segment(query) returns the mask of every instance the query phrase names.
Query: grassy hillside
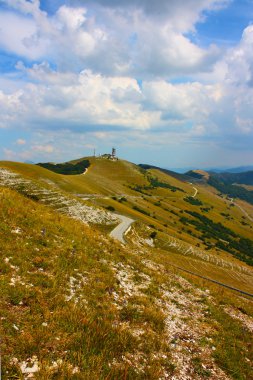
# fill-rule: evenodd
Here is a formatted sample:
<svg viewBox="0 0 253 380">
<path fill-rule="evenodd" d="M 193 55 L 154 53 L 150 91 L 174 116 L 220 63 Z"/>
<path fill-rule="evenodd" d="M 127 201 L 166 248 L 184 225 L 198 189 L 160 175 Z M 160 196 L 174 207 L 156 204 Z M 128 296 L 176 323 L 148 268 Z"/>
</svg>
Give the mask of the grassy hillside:
<svg viewBox="0 0 253 380">
<path fill-rule="evenodd" d="M 135 184 L 144 185 L 148 183 L 138 167 L 137 166 L 126 161 L 113 161 L 91 157 L 83 158 L 70 162 L 75 165 L 86 160 L 90 162 L 90 166 L 85 174 L 77 175 L 66 175 L 58 174 L 44 168 L 35 165 L 9 162 L 0 162 L 1 167 L 9 168 L 25 176 L 39 180 L 49 180 L 62 189 L 74 193 L 86 194 L 100 193 L 105 195 L 118 193 L 119 194 L 124 193 L 131 183 Z"/>
<path fill-rule="evenodd" d="M 221 193 L 226 195 L 231 198 L 236 198 L 248 202 L 249 204 L 253 204 L 253 192 L 251 186 L 253 182 L 253 171 L 246 172 L 240 173 L 216 173 L 212 172 L 208 173 L 203 171 L 195 170 L 187 173 L 193 180 L 197 180 L 206 181 L 210 185 L 215 188 Z"/>
<path fill-rule="evenodd" d="M 199 380 L 205 378 L 224 379 L 227 375 L 236 379 L 250 379 L 253 375 L 249 361 L 252 356 L 251 336 L 252 320 L 252 302 L 233 293 L 186 274 L 182 275 L 172 264 L 184 260 L 184 256 L 166 246 L 166 250 L 151 248 L 145 243 L 153 229 L 140 222 L 130 232 L 128 245 L 124 247 L 80 222 L 56 213 L 53 209 L 28 199 L 12 190 L 0 187 L 1 215 L 1 233 L 0 238 L 2 279 L 0 290 L 3 379 L 22 378 L 33 371 L 36 379 L 67 378 L 82 379 L 159 379 L 188 377 Z M 231 277 L 251 278 L 235 265 Z M 193 263 L 200 268 L 202 262 L 207 269 L 208 263 L 195 256 Z M 194 259 L 188 256 L 187 263 Z"/>
<path fill-rule="evenodd" d="M 253 357 L 251 341 L 253 308 L 251 299 L 196 276 L 201 275 L 253 294 L 253 270 L 239 256 L 216 244 L 220 238 L 217 234 L 217 225 L 226 225 L 226 231 L 236 242 L 239 238 L 250 239 L 252 232 L 251 210 L 245 203 L 234 207 L 229 200 L 219 197 L 211 186 L 188 183 L 155 168 L 144 169 L 125 161 L 113 161 L 89 158 L 91 164 L 85 174 L 64 176 L 34 165 L 1 162 L 2 171 L 0 176 L 1 226 L 0 245 L 2 282 L 0 288 L 1 293 L 3 378 L 24 378 L 33 371 L 35 378 L 42 379 L 147 379 L 186 378 L 199 380 L 204 378 L 223 379 L 228 377 L 236 379 L 250 379 L 253 375 L 249 360 Z M 106 231 L 116 225 L 117 219 L 105 210 L 108 206 L 116 212 L 133 217 L 136 221 L 126 236 L 127 245 L 123 246 L 109 238 Z M 209 225 L 208 237 L 202 227 Z M 248 214 L 247 218 L 243 211 L 246 206 Z M 191 270 L 195 275 L 183 271 Z"/>
<path fill-rule="evenodd" d="M 211 186 L 215 187 L 218 191 L 224 194 L 225 194 L 231 198 L 238 198 L 247 202 L 251 204 L 253 204 L 253 191 L 247 189 L 241 186 L 239 186 L 235 184 L 225 183 L 220 180 L 215 176 L 211 175 L 209 180 L 208 182 Z"/>
<path fill-rule="evenodd" d="M 90 165 L 85 175 L 60 175 L 34 165 L 20 164 L 5 162 L 0 163 L 2 167 L 11 169 L 43 186 L 47 185 L 64 192 L 68 194 L 77 195 L 97 207 L 104 207 L 142 221 L 148 225 L 152 225 L 157 230 L 205 250 L 214 255 L 224 255 L 228 253 L 251 264 L 252 258 L 251 244 L 253 223 L 253 212 L 248 205 L 239 207 L 228 200 L 218 196 L 212 187 L 198 183 L 193 184 L 186 182 L 179 177 L 171 176 L 166 172 L 154 168 L 144 169 L 125 161 L 112 161 L 92 157 L 88 157 Z M 217 229 L 220 224 L 225 225 L 231 231 L 232 235 L 217 234 Z M 243 252 L 239 252 L 242 241 L 244 247 Z M 72 162 L 75 164 L 84 160 L 83 158 Z M 232 240 L 238 242 L 237 246 L 232 245 Z M 207 221 L 209 225 L 208 231 L 205 231 Z M 247 211 L 242 207 L 246 207 Z"/>
</svg>

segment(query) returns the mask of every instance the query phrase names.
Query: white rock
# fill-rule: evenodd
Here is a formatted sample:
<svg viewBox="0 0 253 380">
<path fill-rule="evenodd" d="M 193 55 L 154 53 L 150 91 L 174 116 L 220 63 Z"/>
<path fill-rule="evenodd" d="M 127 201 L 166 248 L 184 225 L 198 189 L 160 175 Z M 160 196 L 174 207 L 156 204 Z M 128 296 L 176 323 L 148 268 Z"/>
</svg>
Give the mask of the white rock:
<svg viewBox="0 0 253 380">
<path fill-rule="evenodd" d="M 16 228 L 10 231 L 12 232 L 10 233 L 21 234 L 21 229 L 18 227 Z"/>
</svg>

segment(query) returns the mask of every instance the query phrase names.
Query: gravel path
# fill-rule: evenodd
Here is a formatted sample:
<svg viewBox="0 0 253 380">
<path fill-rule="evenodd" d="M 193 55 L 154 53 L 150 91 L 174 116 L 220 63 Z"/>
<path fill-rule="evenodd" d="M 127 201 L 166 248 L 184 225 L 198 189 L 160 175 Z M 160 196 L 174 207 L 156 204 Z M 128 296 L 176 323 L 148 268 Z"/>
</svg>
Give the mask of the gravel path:
<svg viewBox="0 0 253 380">
<path fill-rule="evenodd" d="M 127 217 L 122 215 L 114 214 L 117 218 L 121 220 L 121 223 L 115 228 L 111 231 L 110 236 L 115 239 L 120 241 L 120 242 L 124 244 L 126 243 L 124 239 L 124 234 L 134 221 L 133 219 Z"/>
<path fill-rule="evenodd" d="M 195 198 L 198 193 L 198 189 L 195 187 L 193 187 L 193 188 L 195 192 L 193 196 L 191 197 L 194 198 Z"/>
</svg>

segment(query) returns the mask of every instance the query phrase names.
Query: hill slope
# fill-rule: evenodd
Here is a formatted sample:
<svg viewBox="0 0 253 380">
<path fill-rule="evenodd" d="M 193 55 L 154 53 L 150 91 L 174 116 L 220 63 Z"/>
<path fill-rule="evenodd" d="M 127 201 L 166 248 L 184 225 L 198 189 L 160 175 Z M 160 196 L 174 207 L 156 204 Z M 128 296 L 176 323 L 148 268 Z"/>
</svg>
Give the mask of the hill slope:
<svg viewBox="0 0 253 380">
<path fill-rule="evenodd" d="M 253 215 L 247 205 L 247 213 L 242 205 L 234 208 L 230 201 L 216 195 L 211 188 L 207 187 L 205 183 L 192 184 L 184 181 L 156 168 L 144 169 L 125 161 L 113 161 L 91 157 L 89 157 L 90 166 L 84 175 L 60 175 L 34 165 L 18 164 L 5 162 L 1 165 L 15 170 L 41 186 L 50 186 L 66 194 L 71 194 L 88 201 L 96 207 L 108 208 L 133 219 L 139 219 L 164 233 L 204 249 L 208 249 L 213 254 L 228 252 L 234 256 L 249 263 L 253 263 L 251 233 L 253 226 Z M 227 230 L 220 229 L 218 225 L 226 223 Z"/>
<path fill-rule="evenodd" d="M 184 271 L 189 270 L 253 294 L 253 269 L 229 252 L 212 244 L 219 240 L 216 223 L 225 224 L 228 229 L 221 231 L 236 240 L 240 237 L 251 237 L 252 223 L 238 207 L 231 207 L 230 202 L 218 196 L 211 186 L 185 183 L 157 169 L 143 170 L 125 161 L 111 162 L 94 159 L 85 175 L 63 176 L 33 165 L 1 162 L 2 174 L 0 181 L 1 221 L 0 245 L 2 282 L 0 286 L 2 323 L 1 328 L 4 378 L 27 376 L 33 369 L 36 378 L 111 379 L 204 379 L 251 378 L 253 307 L 250 299 Z M 132 216 L 136 221 L 126 235 L 128 244 L 123 245 L 108 237 L 106 223 L 117 223 L 104 208 L 112 206 L 119 213 Z M 73 204 L 81 212 L 82 218 L 71 212 Z M 89 216 L 94 212 L 102 217 L 92 220 Z M 83 199 L 73 196 L 80 190 Z M 210 229 L 203 231 L 203 225 Z"/>
<path fill-rule="evenodd" d="M 229 373 L 239 369 L 248 379 L 251 372 L 245 358 L 250 355 L 243 344 L 250 342 L 250 333 L 241 332 L 251 321 L 245 317 L 240 321 L 239 306 L 246 313 L 250 311 L 248 303 L 230 297 L 223 311 L 214 303 L 210 295 L 176 274 L 169 271 L 170 266 L 158 252 L 154 262 L 150 248 L 124 248 L 77 221 L 71 221 L 67 217 L 56 215 L 47 208 L 29 200 L 24 204 L 22 196 L 8 190 L 0 190 L 4 232 L 1 236 L 2 255 L 1 266 L 3 281 L 1 286 L 2 342 L 4 377 L 9 378 L 33 370 L 39 379 L 51 377 L 59 378 L 63 377 L 81 379 L 97 378 L 134 379 L 164 379 L 173 375 L 177 379 L 187 376 L 193 379 L 202 379 L 203 375 L 217 379 L 228 378 L 219 367 L 219 361 Z M 234 343 L 232 359 L 238 358 L 233 364 L 222 360 L 222 351 L 229 348 L 232 338 Z M 232 326 L 233 336 L 225 336 Z M 216 347 L 216 363 L 212 353 Z M 192 315 L 187 320 L 184 315 Z M 234 319 L 228 314 L 235 315 Z M 243 337 L 241 342 L 238 336 Z"/>
<path fill-rule="evenodd" d="M 196 178 L 202 181 L 206 181 L 210 185 L 216 188 L 220 192 L 227 195 L 231 198 L 238 198 L 247 202 L 253 205 L 253 191 L 250 185 L 253 185 L 253 171 L 240 173 L 228 173 L 226 172 L 222 173 L 206 172 L 196 170 L 186 173 L 195 180 Z M 243 184 L 245 186 L 239 186 Z"/>
</svg>

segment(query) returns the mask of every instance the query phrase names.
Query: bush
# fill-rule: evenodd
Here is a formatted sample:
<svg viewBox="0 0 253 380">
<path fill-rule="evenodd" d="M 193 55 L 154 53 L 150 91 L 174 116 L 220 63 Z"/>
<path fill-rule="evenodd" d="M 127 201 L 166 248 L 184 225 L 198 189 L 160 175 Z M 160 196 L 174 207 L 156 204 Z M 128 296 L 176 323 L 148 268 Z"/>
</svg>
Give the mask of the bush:
<svg viewBox="0 0 253 380">
<path fill-rule="evenodd" d="M 90 166 L 90 162 L 87 160 L 83 160 L 75 164 L 73 164 L 69 162 L 60 164 L 44 163 L 38 163 L 37 165 L 54 172 L 59 174 L 70 175 L 76 175 L 84 173 L 85 169 L 86 169 Z"/>
<path fill-rule="evenodd" d="M 191 196 L 184 198 L 185 201 L 191 204 L 196 206 L 200 206 L 204 204 L 199 200 L 199 199 L 191 197 Z"/>
<path fill-rule="evenodd" d="M 106 209 L 113 212 L 114 210 L 115 212 L 115 208 L 112 206 L 110 205 L 106 207 Z"/>
<path fill-rule="evenodd" d="M 151 216 L 149 215 L 151 214 L 146 211 L 142 209 L 137 206 L 133 206 L 133 209 L 139 212 L 148 216 Z"/>
</svg>

